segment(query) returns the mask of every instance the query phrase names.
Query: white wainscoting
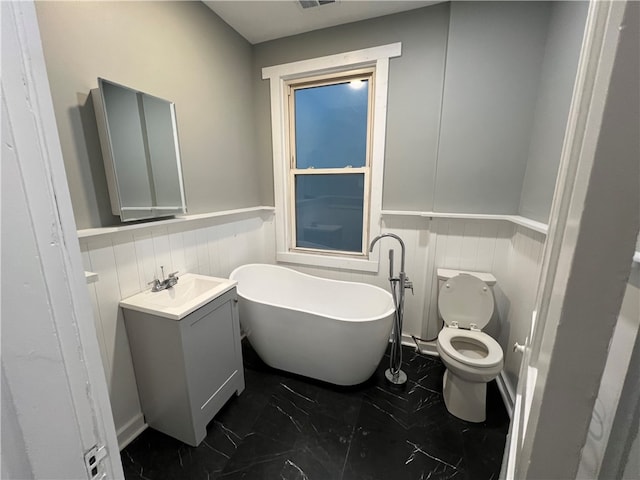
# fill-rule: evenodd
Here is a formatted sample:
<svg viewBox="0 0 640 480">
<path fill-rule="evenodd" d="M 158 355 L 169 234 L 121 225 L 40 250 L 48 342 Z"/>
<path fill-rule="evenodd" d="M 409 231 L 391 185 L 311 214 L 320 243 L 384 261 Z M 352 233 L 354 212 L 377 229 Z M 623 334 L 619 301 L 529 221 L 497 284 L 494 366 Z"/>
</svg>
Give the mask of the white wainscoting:
<svg viewBox="0 0 640 480">
<path fill-rule="evenodd" d="M 407 290 L 403 335 L 406 340 L 413 335 L 423 338 L 434 338 L 442 327 L 437 312 L 438 286 L 436 272 L 437 268 L 492 272 L 498 280 L 494 290 L 497 311 L 485 330 L 501 344 L 505 358 L 505 368 L 499 382 L 508 409 L 513 403 L 521 358 L 521 354 L 512 350 L 514 342 L 523 344 L 530 327 L 546 234 L 515 223 L 509 219 L 489 218 L 427 218 L 399 213 L 383 216 L 382 231 L 398 234 L 406 244 L 406 273 L 414 283 L 414 296 Z M 375 246 L 380 249 L 380 267 L 377 273 L 362 273 L 317 267 L 289 266 L 305 273 L 333 279 L 365 282 L 388 290 L 388 249 L 395 249 L 395 273 L 400 269 L 400 249 L 394 240 L 384 239 Z"/>
<path fill-rule="evenodd" d="M 499 305 L 502 322 L 502 328 L 496 338 L 502 347 L 504 352 L 505 364 L 502 374 L 502 381 L 507 391 L 510 405 L 515 401 L 515 390 L 517 384 L 522 354 L 513 350 L 514 343 L 525 344 L 526 337 L 530 334 L 532 314 L 534 308 L 542 261 L 543 252 L 546 236 L 521 226 L 517 226 L 509 242 L 506 263 L 506 270 L 500 273 L 501 289 L 503 293 L 503 303 Z"/>
<path fill-rule="evenodd" d="M 424 338 L 433 338 L 437 335 L 442 325 L 437 312 L 437 299 L 438 291 L 437 268 L 443 268 L 487 272 L 493 273 L 499 281 L 494 290 L 497 301 L 501 298 L 500 273 L 505 269 L 507 246 L 513 232 L 514 227 L 510 222 L 502 220 L 457 219 L 447 218 L 434 218 L 431 222 L 431 232 L 432 242 L 435 246 L 431 268 L 428 274 L 432 280 L 428 300 L 428 315 L 425 319 L 424 330 Z M 495 315 L 487 328 L 490 333 L 497 329 L 496 324 L 500 323 L 499 315 Z"/>
<path fill-rule="evenodd" d="M 276 263 L 274 215 L 271 211 L 256 210 L 220 217 L 210 217 L 195 221 L 153 225 L 143 228 L 118 230 L 80 239 L 85 269 L 98 274 L 98 280 L 88 285 L 94 309 L 94 317 L 110 392 L 113 412 L 121 449 L 145 427 L 140 407 L 124 323 L 118 304 L 121 299 L 144 290 L 153 278 L 161 275 L 160 266 L 165 266 L 165 274 L 175 271 L 227 277 L 234 268 L 245 263 Z M 385 215 L 382 220 L 382 232 L 399 234 L 406 246 L 406 273 L 413 282 L 414 294 L 407 290 L 403 333 L 406 339 L 413 335 L 425 338 L 435 337 L 441 326 L 437 313 L 437 267 L 492 272 L 498 280 L 495 290 L 496 312 L 486 331 L 499 341 L 505 353 L 505 368 L 501 380 L 507 406 L 513 398 L 521 356 L 511 350 L 514 342 L 523 343 L 529 331 L 541 261 L 545 235 L 505 219 L 433 218 L 411 215 Z M 395 272 L 399 272 L 401 257 L 398 242 L 385 238 L 374 247 L 380 250 L 380 267 L 377 274 L 320 267 L 287 265 L 297 270 L 322 277 L 374 284 L 388 291 L 388 249 L 395 250 Z"/>
<path fill-rule="evenodd" d="M 130 352 L 122 314 L 118 306 L 120 300 L 148 288 L 147 283 L 161 276 L 160 266 L 164 267 L 165 276 L 172 271 L 197 273 L 223 277 L 227 277 L 234 268 L 245 263 L 275 263 L 274 222 L 272 212 L 257 211 L 240 213 L 234 216 L 204 218 L 196 222 L 181 222 L 159 225 L 150 224 L 145 228 L 119 230 L 79 239 L 85 269 L 98 274 L 98 281 L 88 285 L 92 302 L 98 336 L 120 448 L 124 448 L 145 426 L 139 402 Z"/>
</svg>

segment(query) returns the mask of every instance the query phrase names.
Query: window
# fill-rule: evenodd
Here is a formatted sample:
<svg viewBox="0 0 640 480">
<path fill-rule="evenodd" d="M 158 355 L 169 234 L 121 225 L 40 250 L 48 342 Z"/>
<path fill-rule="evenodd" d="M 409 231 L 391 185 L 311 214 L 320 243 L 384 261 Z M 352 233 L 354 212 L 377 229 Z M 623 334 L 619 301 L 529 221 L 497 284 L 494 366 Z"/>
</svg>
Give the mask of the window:
<svg viewBox="0 0 640 480">
<path fill-rule="evenodd" d="M 295 81 L 288 83 L 288 125 L 290 161 L 289 190 L 290 209 L 292 213 L 291 232 L 291 250 L 321 253 L 329 250 L 340 255 L 365 256 L 368 239 L 369 175 L 370 112 L 373 69 L 309 81 Z"/>
<path fill-rule="evenodd" d="M 401 44 L 397 43 L 368 49 L 264 68 L 262 77 L 270 79 L 276 220 L 276 244 L 278 261 L 370 271 L 377 271 L 377 256 L 369 258 L 368 240 L 379 233 L 386 122 L 387 83 L 389 58 L 400 55 Z"/>
</svg>

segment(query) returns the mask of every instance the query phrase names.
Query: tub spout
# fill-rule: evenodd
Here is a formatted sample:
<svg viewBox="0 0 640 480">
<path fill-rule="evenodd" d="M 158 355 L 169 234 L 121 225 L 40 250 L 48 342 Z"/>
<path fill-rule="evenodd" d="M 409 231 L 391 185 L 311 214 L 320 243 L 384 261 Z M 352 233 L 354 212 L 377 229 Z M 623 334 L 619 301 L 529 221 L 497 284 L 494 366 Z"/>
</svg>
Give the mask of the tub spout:
<svg viewBox="0 0 640 480">
<path fill-rule="evenodd" d="M 391 233 L 387 233 L 376 236 L 370 243 L 369 252 L 372 252 L 375 245 L 378 241 L 385 237 L 390 237 L 396 239 L 400 243 L 401 249 L 401 264 L 400 268 L 401 272 L 404 272 L 405 262 L 405 246 L 403 241 L 398 235 Z"/>
</svg>

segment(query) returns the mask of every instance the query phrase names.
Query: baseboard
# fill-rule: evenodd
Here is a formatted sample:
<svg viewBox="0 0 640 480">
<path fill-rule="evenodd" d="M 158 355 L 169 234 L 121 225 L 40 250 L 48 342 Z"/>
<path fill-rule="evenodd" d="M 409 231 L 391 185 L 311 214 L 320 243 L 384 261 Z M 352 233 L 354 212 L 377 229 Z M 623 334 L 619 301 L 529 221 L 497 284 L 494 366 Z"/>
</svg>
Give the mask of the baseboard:
<svg viewBox="0 0 640 480">
<path fill-rule="evenodd" d="M 436 342 L 425 342 L 419 341 L 419 349 L 420 353 L 427 355 L 439 357 L 436 347 Z M 417 348 L 416 342 L 413 340 L 412 336 L 403 334 L 401 338 L 401 343 L 406 346 Z"/>
<path fill-rule="evenodd" d="M 143 414 L 140 413 L 131 419 L 124 425 L 117 430 L 117 437 L 119 448 L 121 451 L 143 432 L 148 426 L 145 422 Z"/>
<path fill-rule="evenodd" d="M 402 345 L 413 347 L 415 348 L 417 346 L 410 335 L 402 334 L 401 337 L 401 341 Z"/>
<path fill-rule="evenodd" d="M 505 407 L 510 418 L 513 418 L 513 412 L 515 400 L 515 390 L 511 383 L 508 379 L 504 370 L 500 372 L 500 373 L 496 379 L 496 382 L 504 403 Z"/>
</svg>

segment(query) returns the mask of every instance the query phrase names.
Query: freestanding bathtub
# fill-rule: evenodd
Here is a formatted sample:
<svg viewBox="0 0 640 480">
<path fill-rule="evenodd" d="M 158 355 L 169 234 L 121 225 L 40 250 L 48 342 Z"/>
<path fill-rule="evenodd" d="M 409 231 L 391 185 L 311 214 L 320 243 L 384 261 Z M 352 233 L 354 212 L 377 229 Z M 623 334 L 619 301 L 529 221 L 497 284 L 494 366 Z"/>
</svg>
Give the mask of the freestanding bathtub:
<svg viewBox="0 0 640 480">
<path fill-rule="evenodd" d="M 366 284 L 325 279 L 301 273 L 291 269 L 267 264 L 248 264 L 235 269 L 229 277 L 238 282 L 239 311 L 240 321 L 252 346 L 265 363 L 272 367 L 338 385 L 354 385 L 365 381 L 372 375 L 384 354 L 392 327 L 395 308 L 391 294 L 378 287 Z"/>
</svg>

